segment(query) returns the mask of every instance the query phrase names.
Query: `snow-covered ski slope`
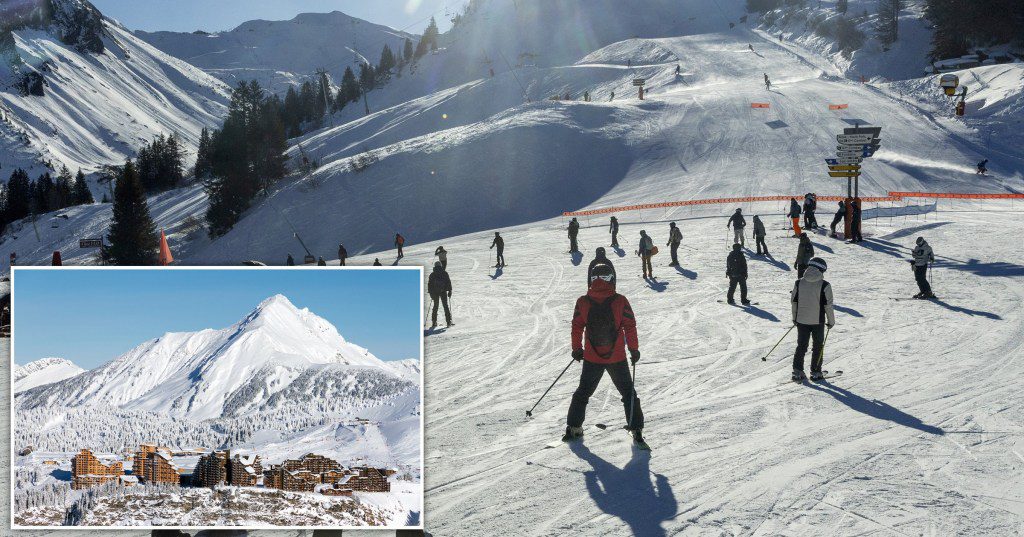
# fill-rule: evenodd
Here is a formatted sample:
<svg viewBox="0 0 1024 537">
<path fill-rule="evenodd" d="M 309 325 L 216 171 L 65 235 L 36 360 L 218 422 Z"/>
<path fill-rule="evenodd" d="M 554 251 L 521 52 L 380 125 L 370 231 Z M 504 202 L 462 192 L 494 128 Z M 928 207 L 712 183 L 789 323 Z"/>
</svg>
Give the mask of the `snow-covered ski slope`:
<svg viewBox="0 0 1024 537">
<path fill-rule="evenodd" d="M 846 372 L 828 384 L 800 386 L 789 383 L 795 332 L 764 363 L 760 360 L 790 327 L 789 299 L 797 241 L 787 237 L 776 205 L 743 205 L 746 214 L 763 213 L 773 260 L 748 255 L 750 297 L 760 305 L 744 309 L 717 302 L 725 299 L 726 220 L 732 206 L 714 218 L 689 219 L 690 211 L 652 212 L 620 214 L 622 251 L 610 249 L 605 218 L 581 219 L 581 258 L 570 257 L 564 228 L 525 226 L 505 230 L 507 268 L 495 271 L 488 232 L 445 240 L 454 291 L 454 327 L 426 337 L 426 524 L 435 535 L 486 535 L 499 531 L 531 536 L 580 535 L 1009 535 L 1024 525 L 1024 400 L 1018 383 L 1024 371 L 1024 255 L 1020 250 L 1021 205 L 989 205 L 945 207 L 926 216 L 865 221 L 866 242 L 854 246 L 818 234 L 812 237 L 835 291 L 837 324 L 827 340 L 824 368 Z M 585 289 L 586 269 L 596 246 L 606 247 L 619 275 L 618 291 L 630 300 L 637 319 L 642 358 L 636 369 L 638 393 L 647 419 L 645 437 L 654 450 L 648 454 L 631 449 L 619 396 L 606 377 L 589 403 L 585 440 L 576 447 L 543 448 L 560 437 L 581 366 L 574 364 L 528 419 L 524 414 L 570 361 L 569 333 L 574 301 Z M 906 259 L 917 236 L 926 236 L 938 257 L 932 277 L 938 301 L 895 300 L 918 292 Z M 634 251 L 640 229 L 647 229 L 663 252 L 655 257 L 655 282 L 643 281 Z M 668 221 L 677 219 L 684 237 L 680 270 L 668 267 Z M 435 243 L 409 248 L 402 263 L 432 264 Z"/>
<path fill-rule="evenodd" d="M 47 83 L 44 96 L 22 95 L 16 86 L 17 76 L 5 60 L 0 66 L 0 163 L 5 181 L 14 167 L 24 167 L 33 179 L 44 171 L 42 161 L 51 161 L 58 170 L 61 163 L 73 170 L 80 168 L 89 173 L 104 165 L 121 164 L 158 134 L 179 134 L 186 152 L 193 155 L 201 128 L 217 126 L 226 112 L 229 87 L 198 68 L 163 53 L 141 40 L 115 22 L 104 20 L 103 54 L 84 52 L 63 43 L 51 32 L 27 29 L 14 32 L 16 50 L 24 64 L 22 70 L 29 68 L 42 73 Z"/>
<path fill-rule="evenodd" d="M 296 141 L 322 165 L 309 176 L 281 186 L 268 201 L 252 209 L 232 232 L 205 247 L 197 244 L 188 262 L 226 262 L 243 258 L 259 258 L 273 262 L 299 247 L 293 236 L 293 227 L 316 255 L 334 253 L 340 240 L 353 252 L 388 248 L 396 231 L 414 243 L 470 232 L 549 219 L 566 210 L 687 199 L 809 192 L 838 194 L 845 184 L 827 178 L 823 159 L 835 154 L 837 133 L 858 124 L 882 126 L 882 149 L 866 163 L 861 183 L 862 195 L 883 195 L 890 190 L 969 191 L 1006 192 L 1024 165 L 1019 158 L 993 158 L 990 166 L 997 178 L 978 179 L 968 168 L 987 154 L 977 130 L 927 111 L 911 97 L 898 98 L 882 89 L 838 78 L 825 63 L 796 48 L 763 39 L 760 34 L 738 29 L 732 32 L 618 42 L 565 66 L 523 69 L 473 81 L 415 99 L 337 127 L 325 129 Z M 648 99 L 639 102 L 630 81 L 638 76 L 647 79 Z M 351 169 L 369 151 L 374 156 L 362 172 Z M 573 102 L 547 100 L 570 92 Z M 828 104 L 848 104 L 848 110 L 829 111 Z M 770 92 L 762 84 L 765 72 L 774 82 Z M 769 109 L 751 109 L 751 102 L 769 103 Z M 580 102 L 584 90 L 592 94 L 592 102 Z M 532 101 L 523 105 L 521 83 Z M 918 90 L 923 96 L 936 89 L 922 85 Z M 1010 89 L 1020 94 L 1020 83 Z"/>
</svg>

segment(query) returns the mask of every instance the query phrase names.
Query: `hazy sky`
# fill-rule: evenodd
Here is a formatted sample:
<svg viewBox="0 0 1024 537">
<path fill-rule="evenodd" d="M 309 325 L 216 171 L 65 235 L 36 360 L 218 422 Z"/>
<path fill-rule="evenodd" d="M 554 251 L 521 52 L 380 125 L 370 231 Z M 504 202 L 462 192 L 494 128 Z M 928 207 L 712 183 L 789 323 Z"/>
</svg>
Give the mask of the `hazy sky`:
<svg viewBox="0 0 1024 537">
<path fill-rule="evenodd" d="M 451 26 L 445 14 L 446 9 L 453 14 L 465 4 L 467 0 L 91 0 L 94 5 L 106 15 L 118 20 L 130 29 L 146 30 L 193 31 L 199 29 L 207 31 L 229 30 L 246 21 L 257 19 L 272 20 L 289 20 L 299 13 L 341 11 L 349 15 L 411 33 L 420 33 L 426 26 L 430 16 L 434 15 L 442 32 Z"/>
<path fill-rule="evenodd" d="M 14 275 L 15 326 L 15 359 L 18 365 L 49 356 L 67 358 L 88 370 L 104 364 L 145 341 L 170 332 L 194 331 L 206 328 L 223 329 L 240 320 L 265 299 L 280 292 L 299 308 L 305 308 L 332 323 L 346 340 L 364 347 L 383 360 L 419 358 L 421 280 L 416 270 L 313 270 L 297 268 L 290 270 L 231 269 L 218 270 L 22 270 Z"/>
</svg>

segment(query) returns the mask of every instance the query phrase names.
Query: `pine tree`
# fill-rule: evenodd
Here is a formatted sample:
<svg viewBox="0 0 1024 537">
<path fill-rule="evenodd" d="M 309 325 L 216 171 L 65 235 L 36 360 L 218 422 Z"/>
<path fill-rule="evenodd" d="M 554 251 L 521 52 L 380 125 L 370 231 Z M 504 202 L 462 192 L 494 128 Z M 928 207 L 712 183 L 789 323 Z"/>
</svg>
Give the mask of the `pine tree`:
<svg viewBox="0 0 1024 537">
<path fill-rule="evenodd" d="M 53 202 L 52 210 L 59 210 L 73 205 L 73 200 L 72 187 L 74 179 L 69 169 L 63 164 L 60 171 L 54 187 Z"/>
<path fill-rule="evenodd" d="M 848 0 L 837 0 L 836 4 L 836 8 L 837 12 L 843 14 L 847 13 L 848 9 Z"/>
<path fill-rule="evenodd" d="M 39 177 L 33 184 L 33 205 L 32 212 L 36 214 L 46 213 L 54 210 L 55 200 L 54 183 L 50 174 L 46 172 Z"/>
<path fill-rule="evenodd" d="M 291 138 L 301 135 L 302 109 L 299 96 L 294 86 L 290 86 L 287 91 L 283 104 L 282 117 L 287 130 L 288 137 Z"/>
<path fill-rule="evenodd" d="M 73 193 L 72 197 L 75 205 L 88 204 L 94 203 L 94 199 L 85 177 L 84 173 L 80 169 L 76 175 L 73 188 Z"/>
<path fill-rule="evenodd" d="M 362 92 L 367 92 L 375 88 L 375 74 L 374 67 L 367 63 L 360 64 L 360 72 L 359 81 Z"/>
<path fill-rule="evenodd" d="M 113 218 L 107 238 L 109 243 L 108 252 L 113 262 L 119 265 L 152 265 L 156 259 L 159 243 L 154 223 L 151 219 L 144 191 L 135 166 L 131 161 L 126 161 L 122 175 L 118 179 L 114 189 Z"/>
<path fill-rule="evenodd" d="M 414 56 L 415 52 L 413 43 L 410 38 L 406 38 L 403 47 L 403 59 L 407 62 L 413 61 L 415 58 Z"/>
<path fill-rule="evenodd" d="M 361 92 L 359 82 L 351 68 L 347 66 L 343 75 L 339 92 L 339 98 L 343 96 L 346 103 L 349 102 L 355 102 L 359 100 L 361 96 Z"/>
<path fill-rule="evenodd" d="M 212 170 L 212 165 L 210 161 L 211 141 L 208 129 L 204 127 L 201 132 L 195 165 L 193 169 L 194 175 L 197 179 L 201 180 L 209 176 Z M 295 93 L 290 88 L 291 93 Z"/>
<path fill-rule="evenodd" d="M 33 187 L 28 175 L 24 170 L 19 168 L 13 171 L 7 183 L 5 211 L 5 217 L 8 222 L 12 222 L 26 217 L 31 214 L 33 203 Z"/>
<path fill-rule="evenodd" d="M 395 67 L 397 62 L 389 45 L 385 44 L 382 50 L 381 55 L 376 72 L 377 80 L 386 81 L 391 74 L 391 70 Z"/>
<path fill-rule="evenodd" d="M 876 26 L 876 34 L 880 42 L 884 45 L 890 45 L 895 42 L 898 38 L 899 15 L 902 8 L 902 0 L 879 0 L 878 9 L 878 18 Z"/>
</svg>

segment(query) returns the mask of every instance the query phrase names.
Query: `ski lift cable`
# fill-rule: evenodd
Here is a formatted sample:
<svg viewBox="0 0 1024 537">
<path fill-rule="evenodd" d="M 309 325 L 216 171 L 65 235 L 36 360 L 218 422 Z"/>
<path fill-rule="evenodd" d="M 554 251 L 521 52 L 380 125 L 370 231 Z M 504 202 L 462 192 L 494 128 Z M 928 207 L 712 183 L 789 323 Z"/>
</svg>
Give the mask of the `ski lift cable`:
<svg viewBox="0 0 1024 537">
<path fill-rule="evenodd" d="M 269 191 L 268 193 L 265 188 L 264 191 L 267 195 L 266 199 L 268 203 L 273 209 L 279 213 L 292 231 L 294 236 L 300 243 L 307 254 L 311 256 L 313 255 L 301 238 L 297 230 L 288 218 L 286 214 L 279 209 L 273 201 Z"/>
<path fill-rule="evenodd" d="M 526 90 L 522 83 L 519 79 L 511 65 L 500 49 L 498 49 L 498 53 L 502 58 L 509 70 L 512 75 L 521 89 L 524 98 L 528 103 L 531 102 Z"/>
</svg>

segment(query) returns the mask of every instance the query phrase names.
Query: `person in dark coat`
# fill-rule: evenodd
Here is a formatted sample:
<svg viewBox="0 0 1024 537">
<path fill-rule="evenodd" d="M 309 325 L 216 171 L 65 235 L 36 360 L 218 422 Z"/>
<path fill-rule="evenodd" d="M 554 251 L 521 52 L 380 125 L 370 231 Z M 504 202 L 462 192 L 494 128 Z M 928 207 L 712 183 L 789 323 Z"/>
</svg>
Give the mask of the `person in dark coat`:
<svg viewBox="0 0 1024 537">
<path fill-rule="evenodd" d="M 503 239 L 500 235 L 499 232 L 495 232 L 495 236 L 490 248 L 497 248 L 496 257 L 496 261 L 495 268 L 501 267 L 505 266 L 505 259 L 503 255 L 504 243 Z"/>
<path fill-rule="evenodd" d="M 379 258 L 375 258 L 373 265 L 374 266 L 382 266 L 382 264 L 379 260 Z"/>
<path fill-rule="evenodd" d="M 671 222 L 670 225 L 669 240 L 665 245 L 670 247 L 671 259 L 669 266 L 679 266 L 679 263 L 677 253 L 682 240 L 682 236 L 680 231 L 675 222 Z"/>
<path fill-rule="evenodd" d="M 853 204 L 851 226 L 851 234 L 852 232 L 851 242 L 862 242 L 863 238 L 861 233 L 862 215 L 860 198 L 855 198 Z"/>
<path fill-rule="evenodd" d="M 740 244 L 741 246 L 745 246 L 744 231 L 746 224 L 745 218 L 743 216 L 740 208 L 737 208 L 734 214 L 732 215 L 727 223 L 727 228 L 732 227 L 734 231 L 734 244 Z"/>
<path fill-rule="evenodd" d="M 339 244 L 338 252 L 339 262 L 339 266 L 346 266 L 346 260 L 348 256 L 348 253 L 346 249 L 343 244 Z"/>
<path fill-rule="evenodd" d="M 451 312 L 449 306 L 449 300 L 452 294 L 452 286 L 450 278 L 447 272 L 443 269 L 440 261 L 435 262 L 433 270 L 428 279 L 428 292 L 432 302 L 432 320 L 431 329 L 436 328 L 437 324 L 438 305 L 442 304 L 447 326 L 450 327 L 453 325 Z"/>
<path fill-rule="evenodd" d="M 802 231 L 800 227 L 800 223 L 801 209 L 799 204 L 795 198 L 791 198 L 790 209 L 788 216 L 791 219 L 794 233 L 793 237 L 799 237 Z"/>
<path fill-rule="evenodd" d="M 294 258 L 293 258 L 292 254 L 289 253 L 287 256 L 286 263 L 287 266 L 294 266 L 295 264 Z"/>
<path fill-rule="evenodd" d="M 815 215 L 816 207 L 816 196 L 812 192 L 805 195 L 803 206 L 805 227 L 811 229 L 815 229 L 818 227 Z"/>
<path fill-rule="evenodd" d="M 570 222 L 568 228 L 568 235 L 570 242 L 570 253 L 576 253 L 580 250 L 578 250 L 577 238 L 579 230 L 579 224 L 575 216 Z"/>
<path fill-rule="evenodd" d="M 396 232 L 394 243 L 397 249 L 397 258 L 401 260 L 404 256 L 403 249 L 405 242 L 405 238 L 400 234 Z"/>
<path fill-rule="evenodd" d="M 443 270 L 446 270 L 447 266 L 447 252 L 441 244 L 435 250 L 435 254 L 438 258 Z"/>
<path fill-rule="evenodd" d="M 617 240 L 617 234 L 619 230 L 619 224 L 616 216 L 611 216 L 610 220 L 609 231 L 612 235 L 611 244 L 610 246 L 614 248 L 620 248 Z"/>
<path fill-rule="evenodd" d="M 742 245 L 734 243 L 732 252 L 730 252 L 727 258 L 727 266 L 726 275 L 730 280 L 727 298 L 729 304 L 735 305 L 734 296 L 737 285 L 740 287 L 741 295 L 741 303 L 748 306 L 750 302 L 747 297 L 747 266 L 744 254 L 742 250 Z"/>
<path fill-rule="evenodd" d="M 806 232 L 801 232 L 797 255 L 793 267 L 798 273 L 798 278 L 802 278 L 810 260 L 814 257 L 814 249 L 813 244 L 810 240 Z"/>
<path fill-rule="evenodd" d="M 318 266 L 326 266 L 327 264 L 323 257 L 321 256 L 319 256 L 317 263 Z"/>
<path fill-rule="evenodd" d="M 766 234 L 766 230 L 764 225 L 757 214 L 753 218 L 754 229 L 753 233 L 756 243 L 757 255 L 762 255 L 762 247 L 763 249 L 763 255 L 770 255 L 765 242 Z"/>
<path fill-rule="evenodd" d="M 844 201 L 838 201 L 838 209 L 831 223 L 830 227 L 831 233 L 831 237 L 837 237 L 837 234 L 835 228 L 837 224 L 846 219 L 846 205 Z"/>
</svg>

